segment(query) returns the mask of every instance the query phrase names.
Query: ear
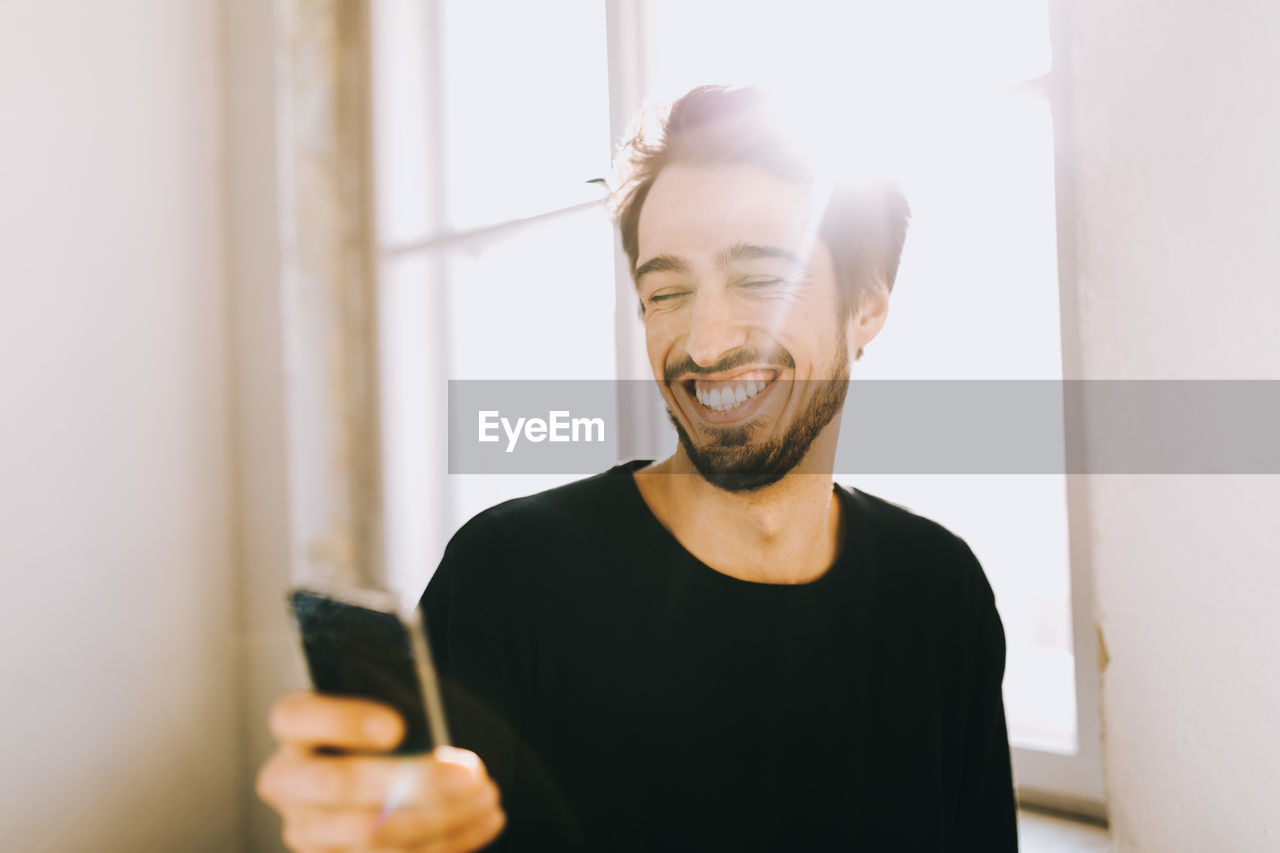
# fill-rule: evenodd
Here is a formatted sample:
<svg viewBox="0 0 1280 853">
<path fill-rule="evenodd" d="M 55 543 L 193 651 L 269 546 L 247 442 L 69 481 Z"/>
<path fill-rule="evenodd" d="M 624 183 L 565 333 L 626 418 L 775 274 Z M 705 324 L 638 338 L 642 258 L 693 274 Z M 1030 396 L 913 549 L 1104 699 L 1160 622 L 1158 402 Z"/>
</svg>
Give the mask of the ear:
<svg viewBox="0 0 1280 853">
<path fill-rule="evenodd" d="M 859 308 L 848 317 L 847 336 L 849 355 L 851 362 L 859 356 L 863 347 L 876 337 L 886 322 L 889 305 L 889 289 L 878 276 L 862 293 Z"/>
</svg>

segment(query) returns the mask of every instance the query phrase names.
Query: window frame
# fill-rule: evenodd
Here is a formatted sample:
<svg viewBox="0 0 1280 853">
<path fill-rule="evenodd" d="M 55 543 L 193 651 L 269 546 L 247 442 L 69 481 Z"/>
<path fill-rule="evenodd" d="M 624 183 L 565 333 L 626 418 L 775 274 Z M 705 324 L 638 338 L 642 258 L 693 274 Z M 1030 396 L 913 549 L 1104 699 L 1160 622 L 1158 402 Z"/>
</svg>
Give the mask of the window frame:
<svg viewBox="0 0 1280 853">
<path fill-rule="evenodd" d="M 336 63 L 336 91 L 365 86 L 372 105 L 364 114 L 372 139 L 339 150 L 357 174 L 365 175 L 373 198 L 357 210 L 367 210 L 368 281 L 347 281 L 346 289 L 366 311 L 376 310 L 375 279 L 387 274 L 388 264 L 418 252 L 498 240 L 545 219 L 575 212 L 599 202 L 549 209 L 532 216 L 453 231 L 441 230 L 443 196 L 432 174 L 442 172 L 440 120 L 438 3 L 412 0 L 358 0 L 350 5 L 363 9 L 363 28 L 352 49 L 364 52 L 363 61 Z M 379 462 L 381 444 L 368 431 L 378 426 L 375 405 L 360 413 L 352 400 L 340 401 L 345 425 L 324 425 L 317 402 L 332 394 L 307 355 L 338 360 L 364 391 L 381 387 L 368 352 L 368 328 L 341 328 L 340 336 L 348 345 L 338 357 L 327 348 L 331 332 L 318 322 L 313 300 L 298 287 L 300 263 L 285 264 L 286 337 L 295 385 L 289 395 L 295 563 L 314 566 L 317 541 L 363 541 L 346 564 L 375 565 L 374 576 L 385 570 L 380 539 L 368 535 L 369 524 L 394 521 L 395 501 L 370 492 L 369 466 Z M 1087 479 L 1066 475 L 1077 734 L 1077 751 L 1070 755 L 1021 746 L 1011 747 L 1020 802 L 1106 819 L 1101 753 L 1099 638 L 1095 621 Z M 1067 98 L 1069 2 L 1049 0 L 1053 70 L 1021 88 L 1036 89 L 1046 98 L 1053 121 L 1059 297 L 1064 380 L 1081 378 L 1079 292 L 1076 264 L 1074 179 L 1068 155 L 1072 116 Z M 641 104 L 646 78 L 646 0 L 605 0 L 611 138 L 616 143 Z M 615 235 L 615 347 L 620 376 L 648 376 L 642 330 L 634 311 L 634 291 L 627 260 Z M 619 437 L 624 459 L 661 444 L 668 430 L 664 416 L 636 383 L 619 382 L 619 421 L 630 428 Z M 422 146 L 416 155 L 406 155 L 403 146 L 395 156 L 422 158 L 411 168 L 415 181 L 391 181 L 387 175 L 398 171 L 379 144 L 393 120 L 399 128 L 413 101 L 428 114 L 410 137 Z M 384 200 L 414 193 L 427 199 L 418 237 L 405 240 L 400 228 L 386 230 L 393 213 Z M 335 472 L 327 452 L 353 423 L 369 448 L 348 468 Z M 428 538 L 442 543 L 448 538 L 443 511 L 451 497 L 448 476 L 440 469 L 429 505 L 439 510 Z M 422 81 L 397 95 L 378 83 L 417 65 Z M 448 308 L 437 298 L 427 320 L 434 331 L 444 333 Z M 282 170 L 296 177 L 300 170 L 286 168 L 309 154 L 285 141 Z M 306 227 L 300 196 L 285 192 L 285 199 L 299 199 L 284 217 L 300 230 Z M 346 527 L 337 532 L 324 529 L 336 506 L 347 513 Z M 440 344 L 431 355 L 447 372 L 448 354 Z M 330 482 L 317 492 L 314 471 L 330 471 Z M 385 50 L 382 41 L 394 32 L 401 43 L 396 50 Z M 327 310 L 341 311 L 341 296 L 330 295 Z M 420 33 L 420 45 L 405 43 L 406 32 Z M 394 481 L 380 495 L 394 494 Z M 302 0 L 290 0 L 295 15 Z M 422 440 L 443 441 L 438 433 Z M 281 186 L 295 189 L 287 176 Z"/>
</svg>

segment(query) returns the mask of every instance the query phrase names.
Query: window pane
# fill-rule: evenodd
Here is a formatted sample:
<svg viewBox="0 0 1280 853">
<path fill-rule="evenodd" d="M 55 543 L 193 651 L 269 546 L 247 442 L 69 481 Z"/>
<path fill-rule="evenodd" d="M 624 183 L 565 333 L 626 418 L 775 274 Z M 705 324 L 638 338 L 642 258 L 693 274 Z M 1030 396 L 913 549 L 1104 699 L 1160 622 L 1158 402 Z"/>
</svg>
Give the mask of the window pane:
<svg viewBox="0 0 1280 853">
<path fill-rule="evenodd" d="M 521 226 L 480 248 L 461 247 L 444 252 L 449 324 L 449 378 L 454 379 L 614 379 L 617 373 L 613 326 L 615 291 L 612 227 L 603 209 L 598 207 Z"/>
<path fill-rule="evenodd" d="M 612 227 L 601 207 L 527 225 L 477 252 L 462 250 L 449 252 L 446 262 L 450 324 L 450 379 L 460 379 L 612 379 L 616 377 L 614 330 L 615 289 Z M 459 475 L 449 475 L 450 501 L 449 535 L 479 511 L 500 502 L 578 479 L 579 475 L 537 476 Z M 616 410 L 595 412 L 616 423 Z"/>
<path fill-rule="evenodd" d="M 1048 31 L 1048 4 L 1043 0 L 974 0 L 962 4 L 949 0 L 883 0 L 879 2 L 835 3 L 825 0 L 796 0 L 783 4 L 766 0 L 722 0 L 691 3 L 680 0 L 649 0 L 649 87 L 652 95 L 667 99 L 697 84 L 754 82 L 818 94 L 834 112 L 875 93 L 896 99 L 934 97 L 945 92 L 1009 86 L 1048 72 L 1051 61 Z"/>
<path fill-rule="evenodd" d="M 1047 104 L 1039 100 L 1005 96 L 966 110 L 966 121 L 924 127 L 926 138 L 899 174 L 913 211 L 887 324 L 853 371 L 855 378 L 896 379 L 1060 379 L 1062 372 L 1052 127 Z"/>
<path fill-rule="evenodd" d="M 1069 753 L 1075 751 L 1077 738 L 1074 661 L 1070 603 L 1070 582 L 1065 478 L 1058 476 L 1028 476 L 959 476 L 843 477 L 841 481 L 904 506 L 943 525 L 966 540 L 982 564 L 994 590 L 1006 633 L 1007 655 L 1004 695 L 1011 739 L 1017 745 Z"/>
<path fill-rule="evenodd" d="M 441 6 L 441 49 L 446 225 L 456 229 L 511 219 L 599 198 L 602 191 L 585 181 L 607 175 L 610 153 L 608 91 L 604 3 L 561 3 L 552 16 L 545 4 L 477 2 L 473 0 L 446 0 Z"/>
<path fill-rule="evenodd" d="M 614 333 L 614 265 L 612 227 L 601 207 L 521 225 L 478 242 L 407 254 L 384 262 L 380 282 L 383 418 L 383 458 L 389 580 L 410 599 L 424 586 L 455 529 L 482 509 L 507 499 L 579 478 L 575 475 L 544 477 L 449 475 L 447 453 L 447 379 L 614 379 L 616 372 Z M 615 423 L 616 410 L 597 413 Z"/>
<path fill-rule="evenodd" d="M 615 379 L 617 370 L 614 328 L 615 289 L 612 226 L 601 207 L 525 225 L 476 252 L 463 249 L 447 252 L 444 264 L 448 285 L 450 379 L 548 380 Z M 573 474 L 555 477 L 478 475 L 449 475 L 449 535 L 480 510 L 508 499 L 581 478 Z M 596 413 L 616 423 L 615 410 Z"/>
</svg>

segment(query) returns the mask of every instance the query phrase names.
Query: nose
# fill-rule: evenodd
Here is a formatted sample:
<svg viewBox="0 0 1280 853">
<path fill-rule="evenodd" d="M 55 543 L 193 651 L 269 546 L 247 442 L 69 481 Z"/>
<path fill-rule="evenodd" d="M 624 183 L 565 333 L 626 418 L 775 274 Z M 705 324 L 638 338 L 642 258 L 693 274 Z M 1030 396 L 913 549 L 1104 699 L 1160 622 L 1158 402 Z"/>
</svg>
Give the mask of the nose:
<svg viewBox="0 0 1280 853">
<path fill-rule="evenodd" d="M 713 288 L 705 288 L 698 291 L 693 303 L 685 345 L 687 351 L 694 362 L 703 367 L 709 367 L 719 362 L 724 355 L 744 345 L 748 337 L 747 325 L 741 321 L 731 300 Z"/>
</svg>

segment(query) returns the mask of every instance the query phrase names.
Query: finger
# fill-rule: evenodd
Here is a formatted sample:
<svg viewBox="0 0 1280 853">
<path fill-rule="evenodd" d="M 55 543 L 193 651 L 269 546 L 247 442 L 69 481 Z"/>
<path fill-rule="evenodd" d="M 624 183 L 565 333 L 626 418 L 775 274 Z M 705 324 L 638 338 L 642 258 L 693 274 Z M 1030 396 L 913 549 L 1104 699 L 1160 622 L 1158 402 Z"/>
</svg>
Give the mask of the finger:
<svg viewBox="0 0 1280 853">
<path fill-rule="evenodd" d="M 452 801 L 438 801 L 428 804 L 415 804 L 412 808 L 392 813 L 381 826 L 378 835 L 379 840 L 399 843 L 432 840 L 453 835 L 501 813 L 497 786 L 486 780 Z"/>
<path fill-rule="evenodd" d="M 376 813 L 369 811 L 337 812 L 307 809 L 287 811 L 283 816 L 283 838 L 285 846 L 291 850 L 367 848 L 374 846 L 378 839 L 374 827 Z"/>
<path fill-rule="evenodd" d="M 325 746 L 355 751 L 384 751 L 394 748 L 404 737 L 404 723 L 396 712 L 382 704 L 363 699 L 328 696 L 312 692 L 303 691 L 287 695 L 278 701 L 271 710 L 269 723 L 272 734 L 279 742 L 311 747 Z"/>
<path fill-rule="evenodd" d="M 285 846 L 297 853 L 470 853 L 487 845 L 495 839 L 506 826 L 506 815 L 500 810 L 490 810 L 465 823 L 456 826 L 445 834 L 437 834 L 425 841 L 416 839 L 393 840 L 380 838 L 373 841 L 332 842 L 324 840 L 319 843 L 309 843 L 306 839 L 312 836 L 299 835 L 291 837 L 286 833 Z"/>
<path fill-rule="evenodd" d="M 476 779 L 470 769 L 428 758 L 392 758 L 361 756 L 322 756 L 281 748 L 264 766 L 258 781 L 258 795 L 269 803 L 282 807 L 339 810 L 362 809 L 381 810 L 390 803 L 390 809 L 406 808 L 429 812 L 475 798 L 478 790 L 494 787 L 489 779 Z M 393 791 L 400 795 L 391 803 Z"/>
<path fill-rule="evenodd" d="M 316 807 L 336 810 L 355 809 L 378 809 L 385 799 L 398 767 L 406 759 L 372 758 L 357 756 L 320 756 L 281 749 L 263 768 L 258 778 L 258 793 L 263 800 L 280 808 Z"/>
<path fill-rule="evenodd" d="M 450 837 L 492 818 L 499 810 L 496 796 L 482 790 L 472 799 L 432 810 L 409 809 L 398 811 L 385 818 L 373 810 L 331 811 L 311 808 L 287 810 L 284 814 L 284 838 L 290 848 L 331 846 L 350 847 L 411 847 Z"/>
<path fill-rule="evenodd" d="M 506 818 L 504 812 L 498 811 L 488 815 L 482 819 L 459 829 L 452 834 L 433 842 L 429 842 L 418 848 L 417 853 L 470 853 L 487 845 L 495 839 L 506 826 Z"/>
<path fill-rule="evenodd" d="M 286 845 L 286 848 L 294 853 L 409 853 L 409 849 L 402 847 L 393 847 L 358 845 L 344 845 L 334 846 L 330 845 L 295 847 Z"/>
<path fill-rule="evenodd" d="M 294 847 L 286 845 L 287 849 L 296 853 L 410 853 L 421 848 L 417 847 L 411 848 L 400 846 L 393 847 L 379 846 L 370 846 L 362 845 L 340 845 L 336 846 L 330 845 Z"/>
<path fill-rule="evenodd" d="M 432 753 L 432 757 L 443 764 L 447 764 L 465 769 L 474 778 L 487 780 L 488 776 L 485 766 L 477 754 L 472 751 L 452 746 L 439 746 Z"/>
<path fill-rule="evenodd" d="M 459 783 L 450 796 L 437 790 L 436 796 L 418 797 L 400 809 L 392 808 L 390 803 L 381 811 L 375 824 L 378 840 L 385 843 L 411 844 L 447 836 L 501 812 L 498 787 L 490 780 L 471 778 L 468 770 L 455 781 Z M 451 768 L 436 768 L 445 772 Z"/>
<path fill-rule="evenodd" d="M 293 809 L 283 815 L 284 828 L 283 835 L 286 846 L 291 849 L 304 848 L 339 848 L 343 849 L 372 847 L 381 842 L 392 843 L 392 839 L 384 838 L 377 828 L 377 813 L 371 810 L 353 811 L 332 811 L 312 809 Z M 425 835 L 416 839 L 409 837 L 408 841 L 418 841 L 432 837 Z"/>
<path fill-rule="evenodd" d="M 498 787 L 489 778 L 475 779 L 470 771 L 433 762 L 423 765 L 408 765 L 411 776 L 404 785 L 405 776 L 398 778 L 391 795 L 380 812 L 375 827 L 379 829 L 386 825 L 388 837 L 401 838 L 405 836 L 396 827 L 408 828 L 408 837 L 420 833 L 434 836 L 451 832 L 458 826 L 479 818 L 485 813 L 500 808 Z M 396 820 L 399 815 L 405 815 L 405 820 Z"/>
</svg>

